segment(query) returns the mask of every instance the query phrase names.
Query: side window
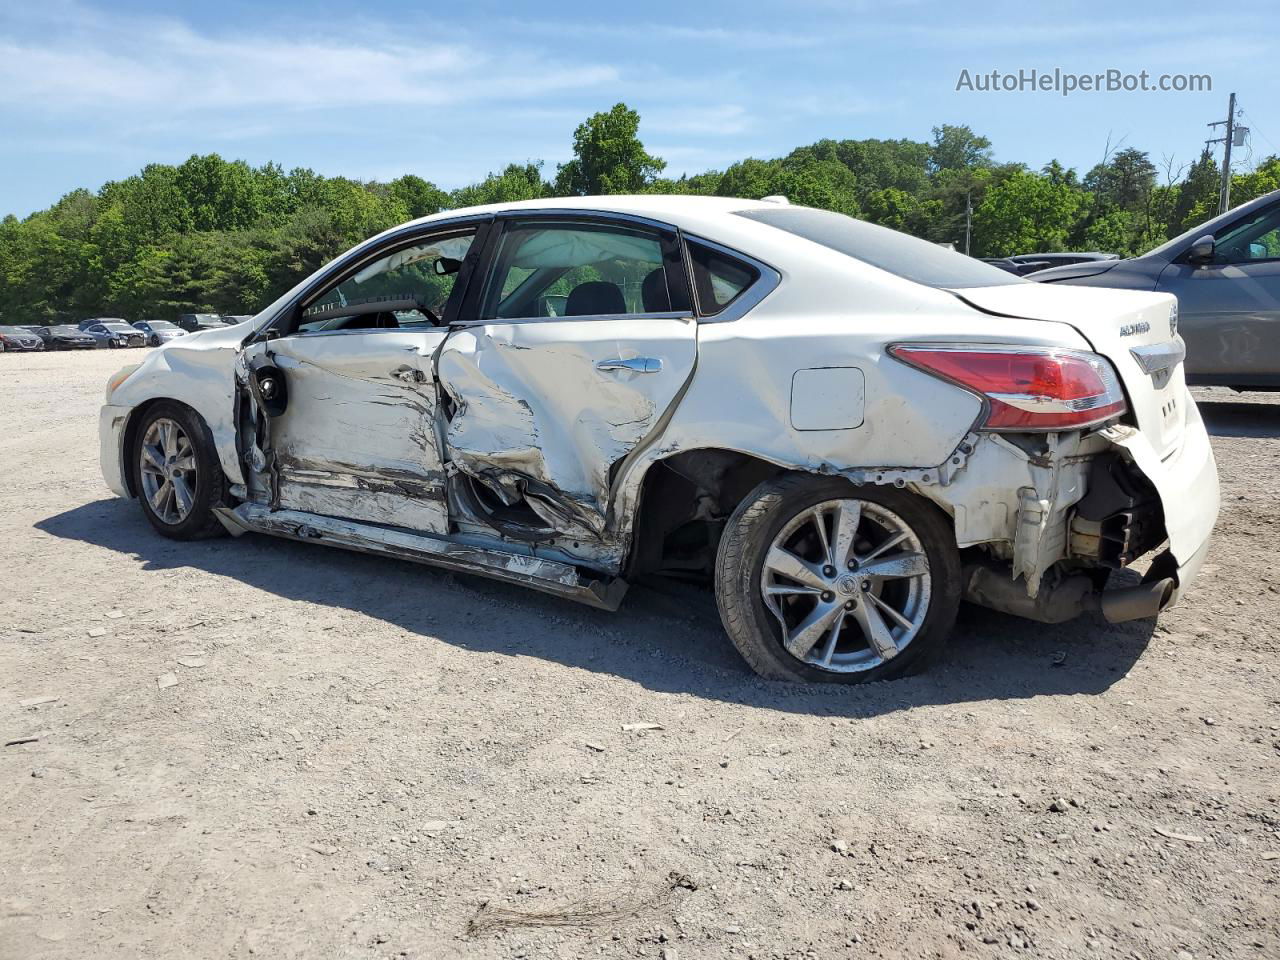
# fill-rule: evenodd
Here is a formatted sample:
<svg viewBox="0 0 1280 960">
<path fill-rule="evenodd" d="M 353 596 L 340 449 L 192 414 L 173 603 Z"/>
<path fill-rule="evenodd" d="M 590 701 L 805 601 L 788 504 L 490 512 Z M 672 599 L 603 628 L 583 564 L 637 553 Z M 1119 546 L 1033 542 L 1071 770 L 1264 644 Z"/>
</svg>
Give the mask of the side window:
<svg viewBox="0 0 1280 960">
<path fill-rule="evenodd" d="M 1217 240 L 1215 245 L 1214 262 L 1223 264 L 1246 263 L 1251 261 L 1280 259 L 1280 204 L 1253 214 L 1244 222 L 1238 224 Z"/>
<path fill-rule="evenodd" d="M 492 270 L 481 313 L 481 320 L 500 319 L 640 314 L 668 312 L 673 309 L 663 255 L 663 239 L 659 232 L 616 225 L 569 223 L 532 223 L 510 227 L 505 231 Z"/>
<path fill-rule="evenodd" d="M 424 240 L 397 248 L 362 266 L 339 283 L 327 289 L 304 307 L 296 332 L 312 332 L 348 329 L 393 329 L 430 327 L 440 323 L 454 289 L 458 273 L 475 237 L 474 231 Z"/>
<path fill-rule="evenodd" d="M 691 240 L 688 244 L 693 282 L 700 314 L 704 316 L 712 316 L 720 313 L 759 278 L 759 272 L 748 263 Z"/>
</svg>

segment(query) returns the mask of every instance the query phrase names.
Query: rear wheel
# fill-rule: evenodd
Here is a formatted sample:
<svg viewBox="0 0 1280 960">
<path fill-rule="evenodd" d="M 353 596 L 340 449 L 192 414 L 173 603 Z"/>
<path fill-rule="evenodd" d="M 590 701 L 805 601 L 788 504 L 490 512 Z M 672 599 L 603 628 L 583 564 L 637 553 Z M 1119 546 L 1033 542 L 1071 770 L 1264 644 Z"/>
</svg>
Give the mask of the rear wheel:
<svg viewBox="0 0 1280 960">
<path fill-rule="evenodd" d="M 213 508 L 227 503 L 227 481 L 205 424 L 193 411 L 177 403 L 162 402 L 148 409 L 135 435 L 131 456 L 136 490 L 144 513 L 153 527 L 164 536 L 180 540 L 201 539 L 221 534 L 224 529 L 213 513 Z"/>
<path fill-rule="evenodd" d="M 953 625 L 959 602 L 960 569 L 956 544 L 947 519 L 935 506 L 901 490 L 876 486 L 858 487 L 844 480 L 789 476 L 764 482 L 739 507 L 727 526 L 717 557 L 716 592 L 722 619 L 733 644 L 757 673 L 770 679 L 855 683 L 896 678 L 919 669 L 943 645 Z"/>
</svg>

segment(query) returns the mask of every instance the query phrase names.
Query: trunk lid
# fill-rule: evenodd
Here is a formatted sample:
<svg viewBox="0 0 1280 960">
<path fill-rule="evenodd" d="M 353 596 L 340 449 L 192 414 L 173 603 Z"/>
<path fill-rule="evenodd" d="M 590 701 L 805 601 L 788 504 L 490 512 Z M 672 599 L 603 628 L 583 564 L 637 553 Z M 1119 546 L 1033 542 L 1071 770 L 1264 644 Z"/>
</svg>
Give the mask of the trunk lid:
<svg viewBox="0 0 1280 960">
<path fill-rule="evenodd" d="M 993 287 L 956 289 L 950 292 L 984 313 L 1016 318 L 1064 323 L 1074 327 L 1089 342 L 1095 352 L 1109 359 L 1121 379 L 1137 424 L 1162 458 L 1174 452 L 1180 444 L 1186 424 L 1185 347 L 1176 332 L 1176 299 L 1173 295 L 1103 288 L 1015 283 Z"/>
</svg>

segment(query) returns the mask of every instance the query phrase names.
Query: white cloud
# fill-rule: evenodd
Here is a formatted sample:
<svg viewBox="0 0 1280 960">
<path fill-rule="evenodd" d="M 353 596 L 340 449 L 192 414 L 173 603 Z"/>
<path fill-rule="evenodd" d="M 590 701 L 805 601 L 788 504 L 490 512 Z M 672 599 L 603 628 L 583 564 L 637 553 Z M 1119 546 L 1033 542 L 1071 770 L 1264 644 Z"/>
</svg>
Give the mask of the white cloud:
<svg viewBox="0 0 1280 960">
<path fill-rule="evenodd" d="M 691 134 L 699 136 L 733 136 L 749 131 L 756 125 L 756 121 L 743 106 L 736 104 L 722 104 L 650 110 L 643 116 L 641 133 L 678 134 Z"/>
<path fill-rule="evenodd" d="M 830 35 L 822 32 L 800 33 L 782 30 L 756 29 L 647 22 L 635 23 L 589 23 L 577 21 L 534 21 L 517 19 L 506 21 L 507 25 L 527 35 L 533 34 L 563 38 L 602 38 L 626 40 L 640 45 L 637 49 L 654 49 L 644 44 L 678 42 L 743 50 L 803 49 L 827 45 L 832 41 Z"/>
<path fill-rule="evenodd" d="M 342 39 L 293 33 L 261 33 L 255 36 L 202 34 L 172 19 L 108 16 L 78 5 L 54 3 L 49 9 L 12 11 L 0 23 L 0 103 L 39 110 L 139 108 L 182 111 L 280 106 L 296 109 L 423 104 L 445 106 L 488 99 L 519 100 L 567 90 L 576 91 L 616 83 L 619 74 L 612 65 L 562 61 L 529 53 L 474 49 L 465 44 L 376 39 L 358 34 Z"/>
</svg>

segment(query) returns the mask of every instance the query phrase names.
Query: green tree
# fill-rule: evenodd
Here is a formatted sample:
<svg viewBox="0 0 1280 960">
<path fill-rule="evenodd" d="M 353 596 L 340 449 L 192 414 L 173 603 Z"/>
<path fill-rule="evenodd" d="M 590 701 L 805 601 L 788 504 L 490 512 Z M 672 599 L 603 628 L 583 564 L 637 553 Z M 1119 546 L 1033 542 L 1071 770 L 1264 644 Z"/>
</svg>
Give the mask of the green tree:
<svg viewBox="0 0 1280 960">
<path fill-rule="evenodd" d="M 1257 197 L 1280 188 L 1280 156 L 1271 155 L 1264 159 L 1253 171 L 1243 174 L 1233 174 L 1232 181 L 1231 204 L 1236 205 L 1247 202 Z"/>
<path fill-rule="evenodd" d="M 992 145 L 988 138 L 978 135 L 969 126 L 946 124 L 932 128 L 933 139 L 928 151 L 928 163 L 930 171 L 934 173 L 946 170 L 965 170 L 990 166 L 992 162 Z"/>
<path fill-rule="evenodd" d="M 980 256 L 1000 256 L 1065 249 L 1069 236 L 1087 201 L 1080 192 L 1064 184 L 1056 184 L 1047 178 L 1027 171 L 1018 171 L 989 189 L 974 215 L 974 253 Z"/>
<path fill-rule="evenodd" d="M 450 196 L 431 183 L 416 175 L 406 174 L 392 181 L 388 186 L 389 196 L 403 205 L 410 219 L 415 219 L 437 213 L 450 205 Z"/>
<path fill-rule="evenodd" d="M 665 168 L 665 161 L 648 154 L 638 136 L 639 114 L 620 102 L 608 111 L 595 114 L 574 130 L 574 159 L 557 167 L 556 190 L 563 195 L 590 195 L 644 192 L 653 179 Z"/>
<path fill-rule="evenodd" d="M 460 207 L 534 199 L 540 199 L 549 195 L 550 191 L 541 174 L 542 162 L 531 162 L 524 164 L 510 164 L 500 173 L 492 173 L 479 183 L 454 191 L 451 197 L 451 206 Z"/>
<path fill-rule="evenodd" d="M 1220 186 L 1220 169 L 1211 152 L 1206 147 L 1198 160 L 1192 165 L 1178 189 L 1177 196 L 1172 208 L 1168 229 L 1171 236 L 1176 235 L 1216 215 Z"/>
</svg>

